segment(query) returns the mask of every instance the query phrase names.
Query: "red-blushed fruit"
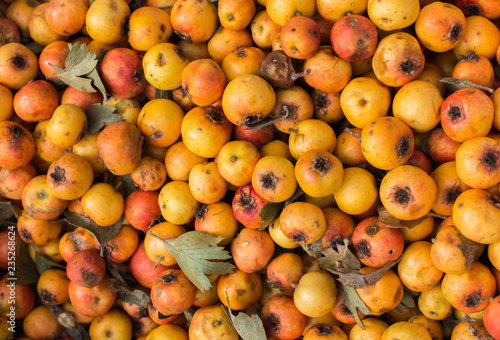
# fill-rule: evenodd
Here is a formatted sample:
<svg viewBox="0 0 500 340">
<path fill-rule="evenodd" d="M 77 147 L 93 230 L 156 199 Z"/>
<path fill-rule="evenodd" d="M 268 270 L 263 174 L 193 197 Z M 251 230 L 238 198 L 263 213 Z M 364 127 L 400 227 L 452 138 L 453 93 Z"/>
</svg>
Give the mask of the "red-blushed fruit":
<svg viewBox="0 0 500 340">
<path fill-rule="evenodd" d="M 371 57 L 375 52 L 378 40 L 378 35 L 376 26 L 365 16 L 353 14 L 351 15 L 347 15 L 335 23 L 332 28 L 330 38 L 333 49 L 341 58 L 349 62 L 358 61 Z"/>
<path fill-rule="evenodd" d="M 106 265 L 105 261 L 96 250 L 91 249 L 87 249 L 78 252 L 67 262 L 66 271 L 69 279 L 79 285 L 89 288 L 95 287 L 104 280 L 106 269 Z"/>
<path fill-rule="evenodd" d="M 12 170 L 5 168 L 0 168 L 0 195 L 6 198 L 13 200 L 20 200 L 22 197 L 22 192 L 24 188 L 29 181 L 36 176 L 37 172 L 33 164 L 29 163 L 24 166 L 18 167 Z"/>
<path fill-rule="evenodd" d="M 90 232 L 82 228 L 78 228 L 73 231 L 64 233 L 61 238 L 59 242 L 59 249 L 62 259 L 67 262 L 78 252 L 87 249 L 95 249 L 95 238 Z"/>
<path fill-rule="evenodd" d="M 286 21 L 280 32 L 280 39 L 283 50 L 289 57 L 297 59 L 306 59 L 314 55 L 317 51 L 321 42 L 321 38 L 318 25 L 315 20 L 305 16 L 298 15 L 293 17 Z"/>
<path fill-rule="evenodd" d="M 350 215 L 342 211 L 336 207 L 328 207 L 323 209 L 323 212 L 325 216 L 326 224 L 326 230 L 321 239 L 320 249 L 326 249 L 332 247 L 336 249 L 338 245 L 344 245 L 344 239 L 351 241 L 356 224 L 354 218 Z"/>
<path fill-rule="evenodd" d="M 343 297 L 342 289 L 338 289 L 336 300 L 334 306 L 331 311 L 334 318 L 343 324 L 349 324 L 351 325 L 356 324 L 356 319 L 347 306 Z M 357 309 L 358 316 L 362 320 L 367 316 Z"/>
<path fill-rule="evenodd" d="M 278 294 L 270 298 L 262 307 L 261 316 L 264 327 L 268 336 L 283 340 L 288 339 L 294 339 L 300 336 L 303 332 L 307 323 L 307 317 L 298 310 L 295 306 L 292 298 L 287 296 Z"/>
<path fill-rule="evenodd" d="M 113 263 L 118 264 L 126 262 L 134 252 L 138 245 L 139 241 L 138 230 L 129 225 L 125 224 L 120 228 L 118 233 L 110 240 L 103 244 L 103 249 L 102 253 L 104 257 L 107 260 Z M 101 247 L 96 238 L 96 247 L 99 251 Z"/>
<path fill-rule="evenodd" d="M 159 275 L 167 269 L 167 267 L 159 263 L 155 268 L 155 262 L 150 259 L 147 255 L 144 242 L 141 241 L 135 251 L 129 259 L 129 265 L 131 273 L 141 286 L 148 288 L 151 288 L 154 282 Z"/>
<path fill-rule="evenodd" d="M 483 316 L 483 321 L 487 331 L 492 337 L 496 339 L 500 338 L 500 324 L 498 321 L 498 317 L 500 314 L 500 296 L 498 296 L 493 299 L 485 310 Z"/>
<path fill-rule="evenodd" d="M 483 91 L 473 88 L 464 88 L 453 93 L 446 98 L 443 103 L 441 109 L 441 125 L 446 134 L 455 141 L 461 143 L 469 139 L 486 136 L 489 132 L 492 126 L 494 115 L 494 105 L 492 100 Z"/>
<path fill-rule="evenodd" d="M 0 316 L 7 318 L 22 319 L 32 310 L 35 304 L 35 290 L 33 285 L 21 284 L 12 284 L 12 279 L 10 279 L 11 275 L 5 275 L 0 281 Z M 10 287 L 15 286 L 15 291 Z"/>
<path fill-rule="evenodd" d="M 0 46 L 2 46 L 8 43 L 19 43 L 20 41 L 20 34 L 19 30 L 17 26 L 12 20 L 5 18 L 0 18 Z"/>
<path fill-rule="evenodd" d="M 131 173 L 140 163 L 143 138 L 138 128 L 134 125 L 127 122 L 118 122 L 107 126 L 99 135 L 96 142 L 98 151 L 106 166 L 109 171 L 116 175 L 123 175 Z"/>
<path fill-rule="evenodd" d="M 182 313 L 190 307 L 192 306 L 196 292 L 196 287 L 192 284 L 181 270 L 173 269 L 167 269 L 156 279 L 151 289 L 151 302 L 159 312 L 165 315 L 178 314 Z"/>
<path fill-rule="evenodd" d="M 267 267 L 267 276 L 270 287 L 279 289 L 283 291 L 292 288 L 297 284 L 304 273 L 304 267 L 301 259 L 299 255 L 291 252 L 287 252 L 279 255 L 273 259 L 271 261 Z"/>
<path fill-rule="evenodd" d="M 161 212 L 158 202 L 159 192 L 157 191 L 144 191 L 140 189 L 136 189 L 125 198 L 125 207 L 124 209 L 125 217 L 133 227 L 139 230 L 146 231 L 152 224 L 155 219 L 160 216 Z"/>
<path fill-rule="evenodd" d="M 144 76 L 142 65 L 142 59 L 140 55 L 132 49 L 124 48 L 115 48 L 108 52 L 100 63 L 100 73 L 104 84 L 111 95 L 121 98 L 131 98 L 143 92 L 146 86 L 147 82 Z"/>
<path fill-rule="evenodd" d="M 260 216 L 263 207 L 268 201 L 261 197 L 254 189 L 250 183 L 237 189 L 232 201 L 232 208 L 235 218 L 247 228 L 256 229 L 260 228 L 266 222 L 264 218 Z"/>
<path fill-rule="evenodd" d="M 85 23 L 85 15 L 89 7 L 89 3 L 84 0 L 69 1 L 63 0 L 55 0 L 51 1 L 45 12 L 45 16 L 47 23 L 55 33 L 66 36 L 70 36 L 82 29 Z"/>
<path fill-rule="evenodd" d="M 0 167 L 10 169 L 15 169 L 15 168 L 27 165 L 31 160 L 35 152 L 35 144 L 34 139 L 30 132 L 26 128 L 19 124 L 12 121 L 2 121 L 0 124 Z"/>
<path fill-rule="evenodd" d="M 415 148 L 411 155 L 406 164 L 409 165 L 413 165 L 418 167 L 425 171 L 426 173 L 431 174 L 432 170 L 433 170 L 430 158 L 422 151 L 418 149 Z"/>
<path fill-rule="evenodd" d="M 199 59 L 191 62 L 186 66 L 182 72 L 182 88 L 187 95 L 193 102 L 195 104 L 199 106 L 208 106 L 213 104 L 222 97 L 226 83 L 226 76 L 218 64 L 214 61 L 210 59 Z"/>
<path fill-rule="evenodd" d="M 13 104 L 14 110 L 19 117 L 25 121 L 30 122 L 35 122 L 41 120 L 49 119 L 59 104 L 59 97 L 56 89 L 50 82 L 43 80 L 34 80 L 36 81 L 30 82 L 17 91 L 14 97 Z"/>
<path fill-rule="evenodd" d="M 382 267 L 389 262 L 395 261 L 400 257 L 403 252 L 404 244 L 404 240 L 403 236 L 399 230 L 395 228 L 390 228 L 379 221 L 377 216 L 373 216 L 365 219 L 358 224 L 354 230 L 352 240 L 356 254 L 362 263 L 368 266 L 378 268 Z"/>
<path fill-rule="evenodd" d="M 43 339 L 54 338 L 61 332 L 63 328 L 56 318 L 51 312 L 45 305 L 41 305 L 32 309 L 23 321 L 23 330 L 25 335 L 30 339 Z"/>
<path fill-rule="evenodd" d="M 239 126 L 235 126 L 233 132 L 234 132 L 234 136 L 236 140 L 242 140 L 249 141 L 259 149 L 261 148 L 269 142 L 273 140 L 274 136 L 274 126 L 272 125 L 267 126 L 261 129 L 250 129 L 244 125 Z"/>
<path fill-rule="evenodd" d="M 440 127 L 435 127 L 437 128 L 433 129 L 428 137 L 427 142 L 429 150 L 430 155 L 433 160 L 439 163 L 443 163 L 455 160 L 456 152 L 461 143 L 455 141 L 448 136 L 444 130 Z"/>
<path fill-rule="evenodd" d="M 94 317 L 105 314 L 114 304 L 117 296 L 116 292 L 110 290 L 105 278 L 100 284 L 99 284 L 91 288 L 81 286 L 71 281 L 68 288 L 70 301 L 77 312 L 85 316 Z"/>
</svg>

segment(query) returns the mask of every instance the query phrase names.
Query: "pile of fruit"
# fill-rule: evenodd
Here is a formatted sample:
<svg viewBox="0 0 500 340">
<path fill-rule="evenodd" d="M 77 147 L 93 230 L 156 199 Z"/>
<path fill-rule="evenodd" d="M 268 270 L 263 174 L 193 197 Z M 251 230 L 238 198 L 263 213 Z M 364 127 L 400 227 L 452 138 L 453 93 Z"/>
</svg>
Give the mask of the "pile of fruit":
<svg viewBox="0 0 500 340">
<path fill-rule="evenodd" d="M 500 79 L 500 0 L 218 0 L 0 0 L 0 339 L 127 339 L 156 340 L 209 339 L 278 340 L 352 339 L 500 339 Z"/>
</svg>

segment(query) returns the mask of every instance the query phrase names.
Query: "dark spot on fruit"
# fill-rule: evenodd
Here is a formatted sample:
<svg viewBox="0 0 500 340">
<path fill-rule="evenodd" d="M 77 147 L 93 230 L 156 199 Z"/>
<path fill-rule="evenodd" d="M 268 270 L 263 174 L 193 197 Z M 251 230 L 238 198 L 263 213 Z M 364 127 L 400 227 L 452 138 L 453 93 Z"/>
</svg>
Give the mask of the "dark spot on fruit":
<svg viewBox="0 0 500 340">
<path fill-rule="evenodd" d="M 39 193 L 38 191 L 37 197 L 39 200 L 43 200 L 44 199 L 48 196 L 44 191 L 40 191 Z"/>
<path fill-rule="evenodd" d="M 359 39 L 357 42 L 358 49 L 359 48 L 363 48 L 365 45 L 365 41 L 363 39 Z"/>
<path fill-rule="evenodd" d="M 192 41 L 189 34 L 184 33 L 182 30 L 178 29 L 174 29 L 174 33 L 180 37 L 183 40 L 189 43 L 193 42 Z"/>
<path fill-rule="evenodd" d="M 159 138 L 163 137 L 163 133 L 160 131 L 158 131 L 148 137 L 151 139 Z"/>
<path fill-rule="evenodd" d="M 483 153 L 483 157 L 479 160 L 482 165 L 484 165 L 489 175 L 493 172 L 497 172 L 499 171 L 500 163 L 500 152 L 499 150 L 492 147 L 486 147 Z"/>
<path fill-rule="evenodd" d="M 177 273 L 173 272 L 170 272 L 160 278 L 164 284 L 173 284 L 177 282 L 178 282 L 177 277 Z"/>
<path fill-rule="evenodd" d="M 313 157 L 312 162 L 313 160 L 313 164 L 312 169 L 320 173 L 321 176 L 326 176 L 326 172 L 332 167 L 332 164 L 327 157 Z"/>
<path fill-rule="evenodd" d="M 164 34 L 166 31 L 166 25 L 162 24 L 160 27 L 161 30 Z"/>
<path fill-rule="evenodd" d="M 293 28 L 292 27 L 291 32 L 295 32 L 296 30 L 297 29 Z"/>
<path fill-rule="evenodd" d="M 235 162 L 236 162 L 238 158 L 237 155 L 233 154 L 230 158 L 230 162 L 234 163 Z"/>
<path fill-rule="evenodd" d="M 488 193 L 487 192 L 486 201 L 491 204 L 492 204 L 495 208 L 500 209 L 500 199 L 497 197 Z M 464 203 L 460 203 L 459 208 L 461 204 L 462 206 L 463 204 Z"/>
<path fill-rule="evenodd" d="M 208 211 L 208 207 L 206 204 L 202 204 L 195 214 L 195 218 L 201 222 L 203 222 L 203 220 L 205 217 Z"/>
<path fill-rule="evenodd" d="M 283 286 L 280 281 L 276 280 L 268 280 L 268 286 L 274 289 L 284 290 L 283 287 Z"/>
<path fill-rule="evenodd" d="M 60 183 L 65 182 L 66 182 L 65 173 L 65 169 L 59 167 L 58 165 L 54 166 L 53 171 L 48 176 L 54 180 L 54 185 L 57 187 Z"/>
<path fill-rule="evenodd" d="M 456 105 L 449 105 L 451 106 L 448 112 L 448 114 L 450 117 L 452 123 L 455 123 L 458 119 L 463 118 L 464 118 L 464 115 L 463 115 L 460 107 Z"/>
<path fill-rule="evenodd" d="M 370 223 L 365 229 L 365 231 L 368 235 L 372 236 L 377 234 L 380 230 L 380 226 L 378 224 L 374 223 Z"/>
<path fill-rule="evenodd" d="M 250 115 L 246 116 L 244 120 L 243 121 L 243 125 L 249 125 L 254 124 L 260 121 L 261 119 L 261 115 L 259 114 L 252 114 L 254 115 Z"/>
<path fill-rule="evenodd" d="M 13 57 L 9 59 L 9 60 L 14 68 L 18 70 L 22 70 L 28 67 L 29 67 L 27 60 L 27 56 L 14 55 Z"/>
<path fill-rule="evenodd" d="M 278 316 L 274 315 L 276 314 L 268 313 L 264 319 L 264 325 L 268 327 L 265 327 L 269 329 L 275 334 L 279 334 L 282 327 L 280 322 L 279 321 Z"/>
<path fill-rule="evenodd" d="M 454 204 L 454 203 L 458 197 L 462 192 L 462 190 L 458 182 L 457 184 L 453 186 L 453 187 L 446 191 L 445 200 L 445 204 Z"/>
<path fill-rule="evenodd" d="M 416 60 L 406 60 L 401 63 L 399 67 L 402 72 L 404 76 L 413 75 L 414 75 L 417 70 L 419 65 L 418 65 Z"/>
<path fill-rule="evenodd" d="M 11 132 L 11 136 L 14 138 L 23 138 L 25 137 L 25 133 L 23 129 L 18 125 L 17 124 L 9 127 Z"/>
<path fill-rule="evenodd" d="M 397 153 L 398 157 L 398 162 L 402 159 L 407 156 L 412 152 L 411 147 L 412 136 L 409 137 L 405 135 L 403 135 L 400 139 L 398 143 L 396 144 L 395 149 Z"/>
<path fill-rule="evenodd" d="M 251 290 L 254 291 L 255 291 L 255 290 L 257 287 L 257 283 L 256 282 L 252 282 L 251 286 Z"/>
<path fill-rule="evenodd" d="M 51 305 L 56 303 L 56 297 L 54 294 L 50 292 L 45 289 L 41 289 L 39 293 L 40 298 L 43 302 Z"/>
<path fill-rule="evenodd" d="M 291 48 L 290 46 L 290 49 L 293 54 L 295 54 L 299 52 L 299 50 L 296 46 L 292 46 Z"/>
<path fill-rule="evenodd" d="M 394 201 L 396 202 L 404 207 L 406 207 L 408 204 L 412 199 L 412 197 L 410 193 L 410 187 L 406 186 L 403 188 L 398 187 L 394 188 Z"/>
<path fill-rule="evenodd" d="M 290 235 L 293 242 L 303 244 L 307 241 L 307 238 L 305 234 L 301 231 L 297 231 Z"/>
<path fill-rule="evenodd" d="M 465 306 L 468 307 L 476 307 L 484 300 L 482 297 L 481 291 L 478 291 L 471 294 L 464 296 Z"/>
<path fill-rule="evenodd" d="M 352 314 L 351 312 L 345 303 L 341 303 L 340 306 L 340 312 L 341 310 L 340 314 L 344 316 L 352 316 Z"/>
<path fill-rule="evenodd" d="M 317 325 L 316 326 L 316 331 L 319 337 L 320 336 L 328 336 L 333 334 L 334 330 L 333 326 L 325 323 L 321 323 Z"/>
<path fill-rule="evenodd" d="M 234 20 L 234 16 L 231 14 L 230 13 L 227 17 L 227 21 L 230 22 L 233 20 Z"/>
<path fill-rule="evenodd" d="M 207 173 L 208 175 L 212 173 L 211 172 L 208 168 L 206 171 L 206 175 Z"/>
<path fill-rule="evenodd" d="M 224 114 L 222 111 L 217 109 L 213 107 L 203 107 L 203 110 L 206 112 L 205 117 L 207 117 L 213 124 L 220 125 L 226 125 L 226 122 Z"/>
<path fill-rule="evenodd" d="M 464 55 L 460 54 L 459 57 L 459 62 L 478 62 L 479 60 L 479 55 L 478 55 L 473 51 L 468 51 L 467 55 Z"/>
<path fill-rule="evenodd" d="M 481 10 L 480 6 L 479 6 L 476 4 L 467 3 L 466 5 L 465 3 L 464 14 L 467 16 L 483 16 L 483 12 Z"/>
<path fill-rule="evenodd" d="M 269 189 L 273 191 L 275 190 L 276 186 L 279 181 L 279 178 L 276 177 L 273 172 L 269 172 L 267 173 L 262 175 L 260 179 L 261 184 L 263 189 Z"/>
<path fill-rule="evenodd" d="M 359 243 L 354 244 L 354 249 L 355 247 L 356 252 L 360 258 L 370 258 L 371 256 L 370 246 L 368 242 L 364 239 L 363 239 L 358 242 Z"/>
<path fill-rule="evenodd" d="M 322 114 L 326 114 L 326 109 L 331 103 L 328 99 L 327 95 L 324 93 L 320 93 L 315 97 L 314 106 L 321 111 Z"/>
<path fill-rule="evenodd" d="M 99 303 L 100 299 L 100 297 L 95 297 L 94 302 L 94 303 L 98 304 L 96 303 Z"/>
<path fill-rule="evenodd" d="M 92 271 L 88 270 L 85 268 L 84 267 L 81 271 L 82 279 L 86 282 L 88 286 L 94 286 L 97 284 L 98 278 Z"/>
<path fill-rule="evenodd" d="M 319 34 L 317 30 L 314 30 L 312 33 L 312 35 L 315 37 L 313 38 L 317 38 Z"/>
<path fill-rule="evenodd" d="M 246 192 L 244 192 L 242 191 L 239 197 L 238 201 L 238 205 L 239 205 L 244 208 L 245 208 L 245 212 L 247 212 L 253 209 L 255 209 L 255 198 L 254 198 Z"/>
<path fill-rule="evenodd" d="M 106 330 L 106 337 L 111 338 L 113 336 L 112 332 L 108 330 L 107 332 Z"/>
<path fill-rule="evenodd" d="M 217 319 L 213 321 L 213 325 L 214 327 L 218 327 L 222 325 L 222 319 L 220 318 L 218 319 Z"/>
<path fill-rule="evenodd" d="M 163 52 L 160 52 L 158 56 L 158 63 L 160 67 L 166 64 L 166 58 Z"/>
<path fill-rule="evenodd" d="M 430 314 L 436 316 L 438 315 L 438 313 L 433 311 L 430 311 Z"/>
<path fill-rule="evenodd" d="M 244 289 L 237 289 L 236 292 L 237 296 L 242 296 L 246 294 L 248 292 Z"/>
<path fill-rule="evenodd" d="M 235 55 L 238 57 L 239 57 L 243 58 L 247 56 L 249 54 L 245 51 L 240 51 Z"/>
<path fill-rule="evenodd" d="M 31 234 L 31 233 L 22 227 L 19 229 L 23 240 L 29 242 L 33 241 Z"/>
</svg>

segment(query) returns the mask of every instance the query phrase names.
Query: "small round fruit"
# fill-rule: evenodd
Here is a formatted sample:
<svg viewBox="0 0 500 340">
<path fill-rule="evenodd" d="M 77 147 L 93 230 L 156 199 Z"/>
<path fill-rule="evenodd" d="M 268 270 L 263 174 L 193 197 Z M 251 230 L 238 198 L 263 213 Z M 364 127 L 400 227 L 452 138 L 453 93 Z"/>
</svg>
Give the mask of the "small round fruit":
<svg viewBox="0 0 500 340">
<path fill-rule="evenodd" d="M 84 132 L 87 127 L 87 118 L 84 111 L 78 106 L 74 104 L 60 104 L 55 110 L 51 117 L 47 126 L 47 136 L 52 143 L 58 146 L 66 148 L 67 147 L 71 147 L 79 141 Z"/>
<path fill-rule="evenodd" d="M 312 271 L 303 275 L 295 288 L 293 296 L 294 304 L 301 313 L 309 317 L 319 317 L 328 314 L 333 308 L 336 302 L 337 290 L 335 279 L 326 271 Z"/>
<path fill-rule="evenodd" d="M 105 261 L 96 250 L 90 249 L 86 249 L 78 252 L 67 262 L 66 271 L 69 279 L 79 285 L 89 288 L 95 287 L 103 281 L 106 273 L 106 265 Z"/>
<path fill-rule="evenodd" d="M 296 189 L 297 183 L 294 174 L 294 165 L 288 160 L 279 156 L 267 156 L 260 159 L 255 166 L 252 176 L 252 186 L 260 197 L 272 202 L 283 202 L 292 196 Z"/>
<path fill-rule="evenodd" d="M 116 191 L 111 184 L 105 183 L 96 183 L 91 186 L 81 198 L 82 209 L 94 222 L 100 226 L 109 226 L 119 221 L 123 214 L 124 210 L 124 198 L 122 194 Z M 106 206 L 106 210 L 102 208 Z"/>
<path fill-rule="evenodd" d="M 40 298 L 44 304 L 49 305 L 59 305 L 65 302 L 69 297 L 68 292 L 69 280 L 64 270 L 49 268 L 42 273 L 38 280 L 37 285 L 37 291 Z"/>
</svg>

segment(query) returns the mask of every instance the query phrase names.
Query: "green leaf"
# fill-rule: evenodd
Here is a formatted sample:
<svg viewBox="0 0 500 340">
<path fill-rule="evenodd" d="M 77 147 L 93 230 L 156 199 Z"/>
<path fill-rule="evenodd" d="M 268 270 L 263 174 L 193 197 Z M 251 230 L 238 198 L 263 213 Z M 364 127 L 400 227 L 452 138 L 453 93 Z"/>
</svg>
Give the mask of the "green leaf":
<svg viewBox="0 0 500 340">
<path fill-rule="evenodd" d="M 16 284 L 33 284 L 38 282 L 39 274 L 35 264 L 31 258 L 29 254 L 29 245 L 24 242 L 20 242 L 18 255 L 16 258 L 16 269 L 15 274 L 16 280 Z"/>
<path fill-rule="evenodd" d="M 222 238 L 208 233 L 196 231 L 189 231 L 174 239 L 164 240 L 149 231 L 150 235 L 157 238 L 163 242 L 167 250 L 176 260 L 180 268 L 191 282 L 202 291 L 207 290 L 212 286 L 206 275 L 219 275 L 232 272 L 234 268 L 232 264 L 225 262 L 216 262 L 211 260 L 225 260 L 231 258 L 231 254 L 222 247 L 216 245 L 220 242 Z"/>
<path fill-rule="evenodd" d="M 86 75 L 86 77 L 92 80 L 93 84 L 103 95 L 103 104 L 106 104 L 107 100 L 107 96 L 106 89 L 101 79 L 99 74 L 95 68 L 91 72 Z"/>
<path fill-rule="evenodd" d="M 330 272 L 339 276 L 338 280 L 343 284 L 349 287 L 357 289 L 361 289 L 368 285 L 371 285 L 377 282 L 384 274 L 388 270 L 398 263 L 402 259 L 402 254 L 396 261 L 388 262 L 382 267 L 372 272 L 365 274 L 362 273 L 357 270 L 347 268 L 339 267 L 335 270 L 327 269 Z"/>
<path fill-rule="evenodd" d="M 84 76 L 92 72 L 97 65 L 98 61 L 94 52 L 89 51 L 87 46 L 84 44 L 77 44 L 68 44 L 69 53 L 65 62 L 65 66 L 61 67 L 56 65 L 48 64 L 54 69 L 55 74 L 48 79 L 57 77 L 57 78 L 66 84 L 74 88 L 83 92 L 88 92 L 92 93 L 97 91 L 92 86 L 92 80 Z"/>
<path fill-rule="evenodd" d="M 107 242 L 111 240 L 119 231 L 123 223 L 124 218 L 123 214 L 119 221 L 112 225 L 104 227 L 98 225 L 90 219 L 84 216 L 67 210 L 64 213 L 66 217 L 65 222 L 76 227 L 80 227 L 87 230 L 95 236 L 101 247 L 101 256 L 103 256 L 104 246 Z"/>
<path fill-rule="evenodd" d="M 137 305 L 142 307 L 146 307 L 151 300 L 150 295 L 139 289 L 133 289 L 127 286 L 122 280 L 116 278 L 112 278 L 105 281 L 108 285 L 110 290 L 117 293 L 117 299 L 125 302 Z"/>
<path fill-rule="evenodd" d="M 154 99 L 166 99 L 173 100 L 173 92 L 171 91 L 163 90 L 156 88 L 155 91 Z"/>
<path fill-rule="evenodd" d="M 16 213 L 13 206 L 11 201 L 0 201 L 0 224 L 10 224 L 8 225 L 14 224 L 15 226 Z"/>
<path fill-rule="evenodd" d="M 267 338 L 263 324 L 261 319 L 256 313 L 251 316 L 247 315 L 246 313 L 240 312 L 235 316 L 233 314 L 230 305 L 228 297 L 226 291 L 226 298 L 228 307 L 227 309 L 223 306 L 224 311 L 225 311 L 236 330 L 243 340 L 266 340 Z"/>
<path fill-rule="evenodd" d="M 355 318 L 357 324 L 364 330 L 366 330 L 356 310 L 362 311 L 361 312 L 366 315 L 372 314 L 368 308 L 358 295 L 354 288 L 346 286 L 343 284 L 341 284 L 342 293 L 344 300 L 346 306 Z"/>
<path fill-rule="evenodd" d="M 42 255 L 33 247 L 32 248 L 35 252 L 35 260 L 36 266 L 40 275 L 49 268 L 54 267 L 65 271 L 66 267 Z"/>
<path fill-rule="evenodd" d="M 134 181 L 132 180 L 131 175 L 132 174 L 125 174 L 127 175 L 122 175 L 120 176 L 120 180 L 122 183 L 122 187 L 124 191 L 124 195 L 127 196 L 137 189 L 137 187 Z"/>
<path fill-rule="evenodd" d="M 94 104 L 88 109 L 84 111 L 87 117 L 88 123 L 87 129 L 87 133 L 91 134 L 96 132 L 107 126 L 117 122 L 123 121 L 122 116 L 115 112 L 116 108 L 105 105 L 99 104 Z"/>
<path fill-rule="evenodd" d="M 345 266 L 349 269 L 358 270 L 361 268 L 361 263 L 357 257 L 353 254 L 349 248 L 349 239 L 345 238 L 343 241 L 344 245 L 337 244 L 338 251 L 331 247 L 326 249 L 322 250 L 322 254 L 326 256 L 318 259 L 318 263 L 320 268 L 334 270 L 341 265 Z"/>
</svg>

